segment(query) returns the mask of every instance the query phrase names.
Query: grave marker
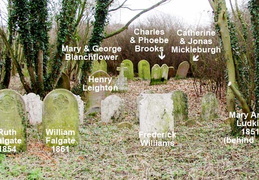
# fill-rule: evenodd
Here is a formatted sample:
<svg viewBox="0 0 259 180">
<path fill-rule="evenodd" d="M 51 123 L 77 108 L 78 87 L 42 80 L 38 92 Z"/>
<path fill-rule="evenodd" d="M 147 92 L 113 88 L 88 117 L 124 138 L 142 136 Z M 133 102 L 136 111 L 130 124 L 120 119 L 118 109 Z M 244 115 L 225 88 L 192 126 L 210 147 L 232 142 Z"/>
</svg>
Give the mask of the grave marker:
<svg viewBox="0 0 259 180">
<path fill-rule="evenodd" d="M 151 72 L 151 80 L 150 85 L 155 85 L 165 83 L 163 82 L 162 81 L 162 71 L 161 67 L 157 64 L 156 64 L 152 67 Z"/>
<path fill-rule="evenodd" d="M 101 105 L 101 101 L 107 97 L 114 89 L 119 89 L 115 87 L 117 86 L 112 86 L 112 82 L 111 84 L 112 78 L 107 73 L 101 70 L 95 72 L 89 76 L 88 81 L 87 87 L 84 87 L 84 92 L 86 98 L 87 96 L 86 107 L 86 111 L 89 113 L 97 112 L 100 111 Z"/>
<path fill-rule="evenodd" d="M 176 78 L 180 79 L 188 77 L 187 76 L 187 74 L 189 70 L 190 66 L 188 62 L 187 61 L 183 61 L 178 67 L 176 75 Z"/>
<path fill-rule="evenodd" d="M 52 91 L 44 98 L 43 105 L 43 140 L 48 146 L 55 147 L 54 151 L 56 152 L 69 151 L 69 147 L 77 145 L 79 142 L 79 114 L 78 103 L 76 99 L 73 94 L 69 91 L 64 89 L 57 89 Z"/>
<path fill-rule="evenodd" d="M 164 80 L 165 81 L 169 80 L 168 79 L 169 67 L 165 64 L 164 63 L 161 67 L 162 81 Z"/>
<path fill-rule="evenodd" d="M 140 62 L 139 60 L 138 67 L 138 76 L 143 80 L 149 80 L 151 79 L 150 70 L 150 66 L 149 62 L 145 60 L 141 60 Z"/>
<path fill-rule="evenodd" d="M 213 120 L 218 117 L 218 100 L 215 94 L 210 92 L 211 93 L 208 93 L 202 97 L 201 110 L 202 108 L 201 119 L 204 120 Z"/>
<path fill-rule="evenodd" d="M 3 89 L 5 90 L 0 90 L 0 153 L 14 153 L 22 151 L 24 151 L 27 149 L 26 134 L 26 128 L 28 120 L 26 112 L 25 104 L 23 99 L 22 96 L 15 91 L 7 89 Z"/>
<path fill-rule="evenodd" d="M 124 66 L 124 63 L 122 63 L 121 62 L 120 67 L 117 67 L 117 71 L 119 71 L 120 72 L 118 77 L 117 77 L 115 81 L 115 85 L 118 87 L 118 91 L 120 92 L 124 92 L 128 90 L 128 84 L 127 79 L 124 75 L 124 73 L 128 68 Z"/>
<path fill-rule="evenodd" d="M 134 69 L 132 61 L 128 60 L 123 60 L 122 63 L 123 63 L 125 67 L 126 67 L 128 68 L 124 71 L 124 75 L 127 79 L 132 80 L 134 77 Z"/>
<path fill-rule="evenodd" d="M 177 90 L 179 91 L 175 91 L 172 93 L 172 97 L 174 109 L 173 113 L 175 120 L 180 122 L 187 121 L 188 119 L 188 100 L 187 96 L 184 92 Z"/>
</svg>

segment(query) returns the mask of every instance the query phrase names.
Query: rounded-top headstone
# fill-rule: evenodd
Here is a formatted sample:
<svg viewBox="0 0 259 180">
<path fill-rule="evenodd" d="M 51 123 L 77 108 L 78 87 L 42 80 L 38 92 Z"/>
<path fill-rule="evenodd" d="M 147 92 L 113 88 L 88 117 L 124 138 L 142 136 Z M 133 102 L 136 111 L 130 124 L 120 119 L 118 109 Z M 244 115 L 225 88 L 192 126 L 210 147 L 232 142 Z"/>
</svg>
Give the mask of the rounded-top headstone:
<svg viewBox="0 0 259 180">
<path fill-rule="evenodd" d="M 178 67 L 176 74 L 176 78 L 186 78 L 187 76 L 188 70 L 189 72 L 190 65 L 188 61 L 183 61 Z"/>
<path fill-rule="evenodd" d="M 27 149 L 26 134 L 26 126 L 28 122 L 28 118 L 26 112 L 25 104 L 23 99 L 22 96 L 15 91 L 7 89 L 3 89 L 5 90 L 0 90 L 0 153 L 15 153 L 20 151 L 24 151 Z"/>
<path fill-rule="evenodd" d="M 138 67 L 138 73 L 139 77 L 143 80 L 150 80 L 151 78 L 150 69 L 150 65 L 148 61 L 146 60 L 141 60 L 140 62 L 139 60 Z"/>
<path fill-rule="evenodd" d="M 127 79 L 131 80 L 132 79 L 134 78 L 134 69 L 132 61 L 127 59 L 128 60 L 123 60 L 122 63 L 124 63 L 125 67 L 127 67 L 127 68 L 124 72 L 124 76 L 128 78 Z"/>
<path fill-rule="evenodd" d="M 73 146 L 78 144 L 79 140 L 79 116 L 78 103 L 76 99 L 73 94 L 69 91 L 64 89 L 57 89 L 52 91 L 44 98 L 43 105 L 43 139 L 45 143 L 49 146 Z"/>
</svg>

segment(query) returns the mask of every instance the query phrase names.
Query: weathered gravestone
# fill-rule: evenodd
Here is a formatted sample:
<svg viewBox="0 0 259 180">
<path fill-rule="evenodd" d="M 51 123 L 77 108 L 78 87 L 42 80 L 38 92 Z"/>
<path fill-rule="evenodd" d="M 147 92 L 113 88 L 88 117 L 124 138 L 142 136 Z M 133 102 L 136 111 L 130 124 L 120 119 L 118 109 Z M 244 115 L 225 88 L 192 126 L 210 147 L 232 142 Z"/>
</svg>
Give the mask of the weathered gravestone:
<svg viewBox="0 0 259 180">
<path fill-rule="evenodd" d="M 22 151 L 24 151 L 27 149 L 26 134 L 26 128 L 28 119 L 27 116 L 26 111 L 25 104 L 21 95 L 16 92 L 12 90 L 6 89 L 2 90 L 0 90 L 0 153 L 14 153 Z"/>
<path fill-rule="evenodd" d="M 188 72 L 190 67 L 189 63 L 187 61 L 183 61 L 178 67 L 176 74 L 176 78 L 182 79 L 180 78 L 186 78 Z"/>
<path fill-rule="evenodd" d="M 91 113 L 100 112 L 101 105 L 101 101 L 107 97 L 111 92 L 111 91 L 115 91 L 118 90 L 117 86 L 113 86 L 112 83 L 112 77 L 111 77 L 105 72 L 101 70 L 95 72 L 88 77 L 88 83 L 86 88 L 84 85 L 85 97 L 87 97 L 86 104 L 86 111 L 89 113 L 87 114 Z"/>
<path fill-rule="evenodd" d="M 121 62 L 120 67 L 117 67 L 117 71 L 119 71 L 120 72 L 118 77 L 117 77 L 115 81 L 115 85 L 118 87 L 118 91 L 120 92 L 124 92 L 128 90 L 128 84 L 127 79 L 124 75 L 125 70 L 127 70 L 127 67 L 124 66 L 124 63 L 122 63 Z"/>
<path fill-rule="evenodd" d="M 175 76 L 176 72 L 174 67 L 173 66 L 169 66 L 168 79 L 169 77 L 169 79 Z"/>
<path fill-rule="evenodd" d="M 172 94 L 173 105 L 174 107 L 173 114 L 175 121 L 183 122 L 188 120 L 188 100 L 187 96 L 184 92 L 180 91 L 174 91 Z"/>
<path fill-rule="evenodd" d="M 93 73 L 99 70 L 100 70 L 100 64 L 98 60 L 94 60 L 92 61 L 91 72 Z"/>
<path fill-rule="evenodd" d="M 57 84 L 57 88 L 63 88 L 69 90 L 70 90 L 70 80 L 69 76 L 64 73 L 63 72 Z"/>
<path fill-rule="evenodd" d="M 79 117 L 81 125 L 82 124 L 84 119 L 84 103 L 80 96 L 78 95 L 74 95 L 78 103 L 79 113 Z"/>
<path fill-rule="evenodd" d="M 106 72 L 107 72 L 107 62 L 104 60 L 102 60 L 98 63 L 100 63 L 100 70 L 102 70 Z"/>
<path fill-rule="evenodd" d="M 141 60 L 140 62 L 139 60 L 138 67 L 138 73 L 139 77 L 143 80 L 149 80 L 151 79 L 150 70 L 150 66 L 149 62 L 145 60 Z"/>
<path fill-rule="evenodd" d="M 215 94 L 210 92 L 203 96 L 201 104 L 201 108 L 202 110 L 201 115 L 201 119 L 204 120 L 212 120 L 218 117 L 218 100 Z"/>
<path fill-rule="evenodd" d="M 160 134 L 164 133 L 164 138 L 173 138 L 174 130 L 173 103 L 171 98 L 172 94 L 168 93 L 169 94 L 142 94 L 137 98 L 138 104 L 138 115 L 140 124 L 140 128 L 139 137 L 141 141 L 145 140 L 158 139 L 162 137 L 160 136 L 161 137 L 148 136 L 148 134 Z"/>
<path fill-rule="evenodd" d="M 127 79 L 132 80 L 134 77 L 134 69 L 132 61 L 128 60 L 123 60 L 122 63 L 123 63 L 125 67 L 126 67 L 128 68 L 124 71 L 124 75 Z"/>
<path fill-rule="evenodd" d="M 167 81 L 168 79 L 169 67 L 165 64 L 164 63 L 161 67 L 162 81 Z"/>
<path fill-rule="evenodd" d="M 161 67 L 157 64 L 156 64 L 152 67 L 151 72 L 151 80 L 150 85 L 154 85 L 163 83 L 162 80 L 162 71 Z"/>
<path fill-rule="evenodd" d="M 29 120 L 30 124 L 34 125 L 39 124 L 42 122 L 42 102 L 39 95 L 37 95 L 33 93 L 29 93 L 29 94 L 23 96 L 23 98 L 25 102 L 26 106 L 26 110 L 27 110 L 29 116 Z"/>
<path fill-rule="evenodd" d="M 100 62 L 97 60 L 93 60 L 92 63 L 92 67 L 91 72 L 93 73 L 100 70 L 107 72 L 107 64 L 105 60 L 101 60 Z"/>
<path fill-rule="evenodd" d="M 69 91 L 64 89 L 57 89 L 52 91 L 44 98 L 43 105 L 43 119 L 42 123 L 43 127 L 43 140 L 45 144 L 52 147 L 56 147 L 58 149 L 53 149 L 54 152 L 63 151 L 69 151 L 69 146 L 76 146 L 79 142 L 79 116 L 78 103 L 76 99 L 73 94 Z"/>
<path fill-rule="evenodd" d="M 124 100 L 119 97 L 115 95 L 110 95 L 112 96 L 109 96 L 103 100 L 102 99 L 101 106 L 101 121 L 106 123 L 115 122 L 120 122 L 123 118 L 124 104 Z"/>
</svg>

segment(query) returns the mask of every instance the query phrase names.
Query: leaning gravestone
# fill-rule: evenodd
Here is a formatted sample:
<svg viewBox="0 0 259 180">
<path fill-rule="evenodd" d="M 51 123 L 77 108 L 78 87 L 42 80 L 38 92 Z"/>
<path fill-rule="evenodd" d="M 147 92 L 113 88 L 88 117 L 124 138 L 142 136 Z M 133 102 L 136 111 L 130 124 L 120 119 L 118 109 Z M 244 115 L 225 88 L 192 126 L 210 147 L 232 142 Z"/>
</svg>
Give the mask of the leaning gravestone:
<svg viewBox="0 0 259 180">
<path fill-rule="evenodd" d="M 125 67 L 126 67 L 128 68 L 124 71 L 124 75 L 127 79 L 132 80 L 134 77 L 134 70 L 132 61 L 128 60 L 123 60 L 122 63 L 123 63 Z"/>
<path fill-rule="evenodd" d="M 111 95 L 104 99 L 101 103 L 101 121 L 106 123 L 115 122 L 119 122 L 123 119 L 124 101 L 124 100 L 119 97 L 115 95 Z"/>
<path fill-rule="evenodd" d="M 86 98 L 87 96 L 86 111 L 89 113 L 87 114 L 91 113 L 100 112 L 101 105 L 101 101 L 107 97 L 112 91 L 114 91 L 118 90 L 117 86 L 113 86 L 112 83 L 112 77 L 111 77 L 105 72 L 101 70 L 95 72 L 88 77 L 88 82 L 87 87 L 84 87 L 85 95 Z"/>
<path fill-rule="evenodd" d="M 172 94 L 168 93 L 169 94 L 139 94 L 141 95 L 137 98 L 138 104 L 138 115 L 140 124 L 140 128 L 139 137 L 141 141 L 146 140 L 151 140 L 151 137 L 147 135 L 150 134 L 159 134 L 163 133 L 167 134 L 169 133 L 172 135 L 174 132 L 174 130 L 173 103 L 171 98 Z M 160 137 L 155 137 L 151 136 L 155 139 Z M 169 138 L 166 134 L 165 138 Z"/>
<path fill-rule="evenodd" d="M 55 152 L 65 152 L 69 151 L 69 147 L 77 145 L 79 142 L 79 116 L 78 103 L 76 99 L 73 94 L 69 91 L 64 89 L 57 89 L 52 91 L 44 98 L 43 105 L 43 119 L 42 123 L 43 127 L 43 139 L 46 144 L 51 147 L 56 148 L 52 150 Z"/>
<path fill-rule="evenodd" d="M 118 77 L 116 78 L 115 83 L 115 84 L 118 88 L 118 92 L 126 92 L 128 89 L 128 84 L 127 79 L 124 75 L 124 73 L 128 68 L 124 66 L 124 63 L 121 63 L 120 67 L 117 67 L 117 71 L 119 71 L 120 72 Z"/>
<path fill-rule="evenodd" d="M 157 64 L 156 64 L 152 67 L 151 72 L 151 80 L 150 85 L 154 85 L 164 83 L 161 81 L 162 77 L 162 71 L 161 67 Z"/>
<path fill-rule="evenodd" d="M 201 119 L 204 120 L 212 120 L 218 117 L 218 100 L 215 94 L 210 92 L 203 96 L 201 106 L 202 111 L 201 114 Z"/>
<path fill-rule="evenodd" d="M 184 62 L 180 63 L 180 65 L 179 65 L 177 70 L 176 77 L 177 78 L 181 79 L 182 78 L 186 78 L 188 72 L 190 67 L 189 63 L 186 61 L 182 61 Z"/>
<path fill-rule="evenodd" d="M 26 106 L 26 110 L 27 110 L 29 116 L 29 120 L 30 124 L 34 125 L 39 124 L 42 122 L 42 102 L 39 95 L 37 95 L 33 93 L 29 93 L 29 94 L 23 96 L 23 98 L 25 102 Z"/>
<path fill-rule="evenodd" d="M 161 67 L 162 81 L 164 80 L 167 81 L 168 79 L 169 67 L 165 64 L 164 63 Z"/>
<path fill-rule="evenodd" d="M 0 153 L 14 153 L 22 151 L 24 151 L 27 149 L 26 134 L 26 128 L 28 119 L 27 116 L 26 111 L 25 104 L 21 95 L 16 92 L 12 90 L 6 89 L 2 90 L 0 90 Z"/>
<path fill-rule="evenodd" d="M 149 62 L 145 60 L 141 60 L 140 62 L 139 60 L 138 67 L 138 73 L 139 77 L 143 80 L 149 80 L 151 79 L 150 70 L 150 66 Z"/>
<path fill-rule="evenodd" d="M 187 96 L 184 92 L 180 91 L 175 91 L 172 93 L 173 107 L 174 105 L 173 115 L 175 119 L 175 121 L 183 122 L 188 120 L 188 100 Z"/>
</svg>

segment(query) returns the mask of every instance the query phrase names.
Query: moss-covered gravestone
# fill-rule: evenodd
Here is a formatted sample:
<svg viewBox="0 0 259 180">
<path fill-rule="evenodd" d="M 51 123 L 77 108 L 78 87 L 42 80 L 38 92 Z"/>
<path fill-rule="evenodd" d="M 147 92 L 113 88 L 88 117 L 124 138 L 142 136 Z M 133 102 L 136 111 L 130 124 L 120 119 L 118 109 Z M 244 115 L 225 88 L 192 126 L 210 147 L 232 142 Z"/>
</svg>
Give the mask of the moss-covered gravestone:
<svg viewBox="0 0 259 180">
<path fill-rule="evenodd" d="M 14 153 L 22 151 L 24 151 L 27 149 L 26 134 L 26 128 L 28 120 L 27 114 L 26 113 L 25 104 L 21 95 L 16 92 L 12 90 L 6 89 L 2 90 L 0 90 L 0 153 Z"/>
<path fill-rule="evenodd" d="M 151 72 L 151 80 L 150 85 L 154 85 L 163 83 L 162 80 L 162 71 L 161 67 L 157 64 L 156 64 L 152 67 Z"/>
<path fill-rule="evenodd" d="M 201 104 L 202 113 L 201 111 L 201 119 L 204 120 L 212 120 L 218 117 L 218 100 L 215 94 L 210 92 L 203 96 Z"/>
<path fill-rule="evenodd" d="M 70 146 L 76 146 L 79 142 L 79 114 L 78 103 L 76 99 L 73 94 L 69 91 L 64 89 L 57 89 L 52 91 L 44 98 L 43 105 L 43 119 L 42 123 L 43 129 L 43 140 L 45 144 L 53 148 L 53 152 L 68 152 Z"/>
<path fill-rule="evenodd" d="M 184 92 L 180 91 L 174 91 L 172 94 L 173 105 L 174 109 L 173 111 L 173 115 L 175 119 L 175 121 L 183 122 L 188 120 L 188 100 L 187 96 Z"/>
<path fill-rule="evenodd" d="M 187 76 L 187 74 L 189 70 L 190 66 L 189 62 L 185 61 L 183 61 L 178 67 L 176 74 L 176 78 L 181 79 L 182 78 L 186 78 Z"/>
<path fill-rule="evenodd" d="M 132 80 L 134 77 L 134 69 L 132 61 L 128 60 L 123 60 L 122 63 L 123 63 L 125 67 L 126 67 L 128 68 L 124 71 L 124 75 L 128 80 Z"/>
<path fill-rule="evenodd" d="M 107 72 L 107 62 L 105 60 L 97 61 L 99 60 L 94 60 L 92 61 L 92 65 L 91 72 L 93 73 L 100 70 Z"/>
<path fill-rule="evenodd" d="M 101 101 L 107 97 L 112 91 L 115 91 L 115 87 L 117 87 L 118 86 L 113 86 L 112 81 L 112 77 L 111 77 L 105 72 L 101 70 L 95 72 L 88 77 L 88 82 L 86 86 L 85 84 L 84 90 L 85 92 L 84 93 L 87 100 L 86 101 L 86 110 L 88 113 L 92 113 L 99 112 L 101 107 Z"/>
<path fill-rule="evenodd" d="M 169 67 L 165 64 L 164 63 L 161 67 L 162 79 L 162 81 L 167 81 L 168 79 Z"/>
<path fill-rule="evenodd" d="M 91 72 L 93 73 L 99 70 L 100 70 L 100 64 L 98 60 L 93 60 L 92 63 Z"/>
<path fill-rule="evenodd" d="M 99 63 L 100 65 L 100 69 L 98 69 L 106 72 L 107 72 L 107 62 L 105 60 L 101 60 Z"/>
<path fill-rule="evenodd" d="M 150 65 L 148 61 L 146 60 L 141 60 L 140 62 L 139 60 L 138 67 L 138 73 L 139 77 L 143 80 L 149 80 L 151 79 L 150 70 Z"/>
<path fill-rule="evenodd" d="M 69 76 L 64 73 L 63 72 L 57 84 L 57 88 L 63 88 L 69 90 L 70 90 L 70 80 Z"/>
</svg>

